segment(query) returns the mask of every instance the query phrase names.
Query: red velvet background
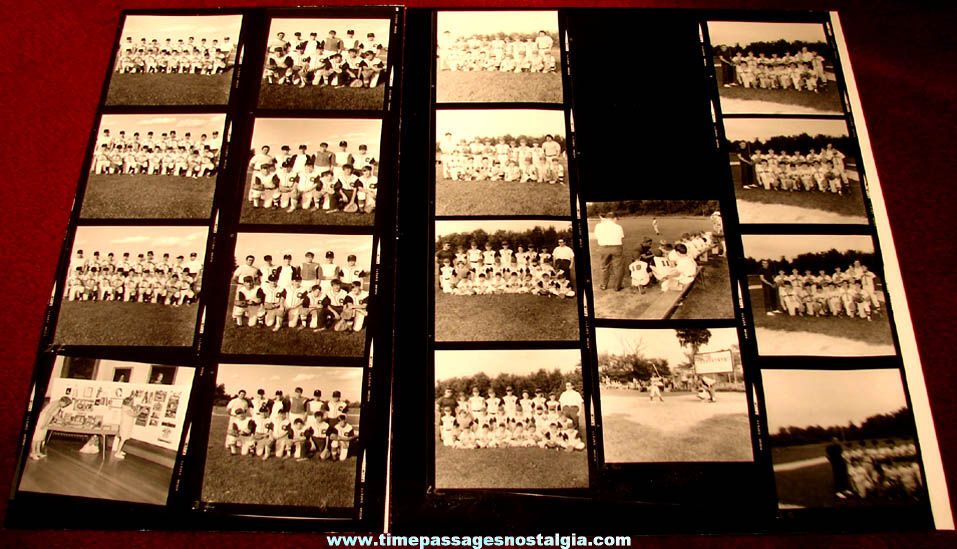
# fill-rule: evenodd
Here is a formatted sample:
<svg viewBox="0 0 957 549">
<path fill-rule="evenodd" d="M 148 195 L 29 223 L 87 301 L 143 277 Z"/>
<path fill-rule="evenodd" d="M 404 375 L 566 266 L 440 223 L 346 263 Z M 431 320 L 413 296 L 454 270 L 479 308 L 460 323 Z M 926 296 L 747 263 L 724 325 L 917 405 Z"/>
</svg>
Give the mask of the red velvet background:
<svg viewBox="0 0 957 549">
<path fill-rule="evenodd" d="M 4 278 L 0 291 L 0 329 L 4 361 L 0 369 L 0 494 L 9 494 L 18 436 L 29 388 L 39 331 L 90 132 L 93 125 L 121 8 L 197 8 L 201 7 L 304 4 L 303 0 L 72 1 L 20 2 L 3 1 L 0 11 L 4 29 L 0 34 L 0 140 L 3 146 L 3 175 L 0 179 L 0 261 Z M 955 305 L 954 210 L 957 205 L 953 184 L 957 81 L 957 8 L 939 8 L 928 2 L 773 0 L 748 2 L 723 1 L 523 2 L 522 6 L 616 6 L 714 8 L 839 9 L 869 129 L 905 283 L 951 493 L 957 493 L 957 389 L 952 330 Z M 322 536 L 224 533 L 1 531 L 0 546 L 73 547 L 133 547 L 212 544 L 227 546 L 326 544 Z M 955 533 L 852 536 L 796 536 L 639 538 L 634 543 L 681 547 L 692 542 L 710 547 L 753 546 L 810 547 L 824 545 L 841 547 L 956 546 Z M 511 2 L 470 2 L 466 4 L 406 1 L 408 7 L 464 5 L 490 7 L 519 5 Z M 0 514 L 7 502 L 1 497 Z"/>
</svg>

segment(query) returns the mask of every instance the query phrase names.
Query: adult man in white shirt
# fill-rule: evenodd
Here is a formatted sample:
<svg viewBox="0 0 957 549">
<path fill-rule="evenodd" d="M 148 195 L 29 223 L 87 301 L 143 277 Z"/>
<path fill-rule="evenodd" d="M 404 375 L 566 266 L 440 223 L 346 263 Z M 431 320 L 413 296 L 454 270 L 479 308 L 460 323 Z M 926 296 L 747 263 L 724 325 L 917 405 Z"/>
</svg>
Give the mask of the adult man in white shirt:
<svg viewBox="0 0 957 549">
<path fill-rule="evenodd" d="M 566 245 L 564 239 L 558 239 L 558 245 L 552 250 L 552 256 L 554 263 L 554 268 L 558 271 L 563 271 L 568 279 L 571 280 L 571 266 L 574 259 L 574 252 L 571 247 Z"/>
<path fill-rule="evenodd" d="M 624 233 L 622 228 L 617 222 L 617 214 L 611 212 L 604 216 L 600 216 L 600 221 L 595 228 L 595 236 L 599 249 L 601 268 L 600 290 L 607 290 L 610 281 L 617 291 L 621 291 L 623 245 Z"/>
<path fill-rule="evenodd" d="M 571 419 L 576 429 L 579 429 L 579 417 L 580 411 L 583 405 L 583 398 L 574 388 L 571 382 L 565 384 L 566 390 L 559 396 L 559 404 L 562 415 Z"/>
</svg>

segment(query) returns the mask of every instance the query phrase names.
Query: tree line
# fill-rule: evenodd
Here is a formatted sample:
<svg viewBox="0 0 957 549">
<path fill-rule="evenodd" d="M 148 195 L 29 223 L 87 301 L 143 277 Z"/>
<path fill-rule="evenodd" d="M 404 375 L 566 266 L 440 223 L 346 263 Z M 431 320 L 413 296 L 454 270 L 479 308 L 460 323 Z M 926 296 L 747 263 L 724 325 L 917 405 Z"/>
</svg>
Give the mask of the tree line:
<svg viewBox="0 0 957 549">
<path fill-rule="evenodd" d="M 635 215 L 674 215 L 709 216 L 714 212 L 719 210 L 719 201 L 715 200 L 627 200 L 623 201 L 596 202 L 587 204 L 588 216 L 606 215 L 613 212 L 618 216 Z"/>
<path fill-rule="evenodd" d="M 800 445 L 827 442 L 835 438 L 846 441 L 855 441 L 871 439 L 903 437 L 916 437 L 915 428 L 912 413 L 906 408 L 902 408 L 894 412 L 870 416 L 858 426 L 852 421 L 845 425 L 835 425 L 824 427 L 817 425 L 802 427 L 788 426 L 780 428 L 777 433 L 771 434 L 770 439 L 775 445 L 784 446 Z"/>
<path fill-rule="evenodd" d="M 437 249 L 441 249 L 443 244 L 448 243 L 454 251 L 459 245 L 467 250 L 472 242 L 476 242 L 479 248 L 484 248 L 486 242 L 490 242 L 497 251 L 504 242 L 508 242 L 514 251 L 519 246 L 526 247 L 530 245 L 539 248 L 548 248 L 550 252 L 556 245 L 559 239 L 564 239 L 569 246 L 572 242 L 572 229 L 558 231 L 554 227 L 544 228 L 537 226 L 532 229 L 522 232 L 498 230 L 493 233 L 489 233 L 482 229 L 478 229 L 474 231 L 454 233 L 442 236 L 437 239 Z"/>
<path fill-rule="evenodd" d="M 755 139 L 751 141 L 735 140 L 729 144 L 732 152 L 739 150 L 739 143 L 743 142 L 748 145 L 748 150 L 752 153 L 759 150 L 765 153 L 771 150 L 790 154 L 796 151 L 802 154 L 806 154 L 812 150 L 816 152 L 825 148 L 828 144 L 832 144 L 834 148 L 846 154 L 853 149 L 853 142 L 849 136 L 834 137 L 820 134 L 812 136 L 806 133 L 794 136 L 775 136 L 765 140 Z"/>
<path fill-rule="evenodd" d="M 538 36 L 538 30 L 530 32 L 517 32 L 507 33 L 501 32 L 484 34 L 478 33 L 462 38 L 471 39 L 478 39 L 488 41 L 499 39 L 508 40 L 506 39 L 526 41 L 530 39 L 535 40 Z M 546 35 L 552 38 L 554 47 L 559 46 L 559 33 L 546 30 Z"/>
<path fill-rule="evenodd" d="M 524 134 L 513 135 L 509 133 L 495 136 L 475 136 L 472 140 L 478 140 L 484 143 L 487 139 L 496 145 L 499 139 L 504 139 L 507 144 L 511 144 L 512 140 L 518 143 L 524 138 L 529 145 L 536 143 L 543 143 L 547 135 L 551 136 L 553 140 L 561 145 L 562 151 L 566 151 L 566 141 L 562 129 L 553 134 L 542 134 L 536 136 Z M 436 152 L 438 152 L 439 143 L 437 141 L 436 146 Z M 440 141 L 442 136 L 438 136 Z"/>
<path fill-rule="evenodd" d="M 738 52 L 746 56 L 750 51 L 757 57 L 762 53 L 768 58 L 775 54 L 779 56 L 798 53 L 805 47 L 810 51 L 818 54 L 826 59 L 830 59 L 830 50 L 827 44 L 823 42 L 791 41 L 782 39 L 775 41 L 768 41 L 754 42 L 747 44 L 722 45 L 716 47 L 716 54 L 729 58 Z"/>
<path fill-rule="evenodd" d="M 879 264 L 875 253 L 856 250 L 850 250 L 843 252 L 834 249 L 827 251 L 801 254 L 790 260 L 783 257 L 777 259 L 767 258 L 746 258 L 747 266 L 747 273 L 756 274 L 762 272 L 761 261 L 766 259 L 774 271 L 783 270 L 787 273 L 796 268 L 802 273 L 806 270 L 810 270 L 816 275 L 822 268 L 830 275 L 836 267 L 841 267 L 842 271 L 858 260 L 871 271 L 878 275 L 876 268 Z"/>
<path fill-rule="evenodd" d="M 520 397 L 523 391 L 528 391 L 530 396 L 534 396 L 536 390 L 540 390 L 546 396 L 552 392 L 557 396 L 565 391 L 565 384 L 570 382 L 575 390 L 582 394 L 583 389 L 581 368 L 579 367 L 568 373 L 563 373 L 557 368 L 549 371 L 543 368 L 534 373 L 523 375 L 501 373 L 492 378 L 482 372 L 471 376 L 457 377 L 436 382 L 436 395 L 443 395 L 446 389 L 451 389 L 455 396 L 462 392 L 470 396 L 473 388 L 478 388 L 483 397 L 489 389 L 494 389 L 497 395 L 504 395 L 508 387 L 513 387 L 513 394 Z"/>
</svg>

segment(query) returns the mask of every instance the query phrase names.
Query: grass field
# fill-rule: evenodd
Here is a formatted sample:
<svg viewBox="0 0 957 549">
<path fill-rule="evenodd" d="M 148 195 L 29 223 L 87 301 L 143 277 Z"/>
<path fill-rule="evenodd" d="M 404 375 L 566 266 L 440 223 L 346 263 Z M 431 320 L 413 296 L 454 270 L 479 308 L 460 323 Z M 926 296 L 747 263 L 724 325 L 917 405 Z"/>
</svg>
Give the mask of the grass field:
<svg viewBox="0 0 957 549">
<path fill-rule="evenodd" d="M 310 328 L 288 328 L 288 324 L 276 333 L 270 328 L 258 326 L 251 327 L 247 326 L 238 327 L 232 319 L 232 309 L 237 287 L 231 284 L 229 291 L 230 298 L 227 308 L 227 319 L 221 349 L 224 353 L 237 354 L 288 355 L 307 355 L 333 357 L 362 357 L 364 353 L 367 332 L 365 328 L 359 332 L 347 331 L 338 332 L 330 330 L 315 332 Z"/>
<path fill-rule="evenodd" d="M 759 351 L 762 355 L 867 356 L 894 354 L 891 326 L 885 310 L 872 316 L 872 321 L 857 318 L 792 316 L 782 313 L 770 316 L 765 313 L 763 293 L 760 288 L 751 289 L 751 299 Z"/>
<path fill-rule="evenodd" d="M 240 223 L 249 224 L 315 225 L 368 226 L 374 225 L 375 212 L 365 213 L 354 213 L 317 211 L 313 209 L 305 211 L 298 207 L 293 213 L 278 209 L 253 208 L 248 200 L 250 184 L 252 179 L 252 173 L 248 171 L 243 194 L 243 203 L 240 215 Z"/>
<path fill-rule="evenodd" d="M 64 300 L 61 304 L 54 343 L 65 345 L 102 345 L 117 346 L 186 347 L 192 345 L 197 318 L 197 305 L 189 305 L 178 307 L 147 303 L 88 301 L 74 301 Z"/>
<path fill-rule="evenodd" d="M 331 508 L 352 508 L 354 504 L 357 458 L 351 455 L 345 462 L 321 461 L 315 458 L 304 462 L 299 462 L 291 458 L 278 458 L 272 457 L 264 462 L 259 458 L 247 456 L 233 456 L 223 447 L 228 419 L 224 407 L 218 405 L 213 411 L 203 482 L 202 501 L 210 503 L 232 503 L 311 507 L 320 509 Z M 357 418 L 354 426 L 358 427 Z"/>
<path fill-rule="evenodd" d="M 470 72 L 438 70 L 436 76 L 436 99 L 437 103 L 458 102 L 506 102 L 561 103 L 563 99 L 561 73 L 532 73 Z M 552 54 L 556 60 L 560 59 L 559 47 L 552 47 Z"/>
<path fill-rule="evenodd" d="M 719 81 L 719 93 L 722 110 L 725 114 L 732 113 L 780 113 L 797 112 L 842 113 L 842 106 L 839 92 L 833 73 L 829 73 L 827 87 L 818 93 L 788 89 L 773 89 L 745 88 L 741 86 L 723 87 L 723 83 Z M 722 72 L 718 71 L 719 79 Z"/>
<path fill-rule="evenodd" d="M 637 257 L 636 250 L 647 236 L 657 243 L 660 239 L 672 242 L 687 232 L 712 230 L 711 219 L 704 217 L 664 216 L 657 218 L 661 235 L 655 235 L 650 216 L 631 216 L 618 219 L 626 235 L 623 242 L 624 256 L 622 262 L 622 291 L 615 291 L 615 282 L 609 282 L 607 290 L 601 290 L 601 258 L 597 244 L 593 237 L 594 226 L 599 222 L 596 218 L 589 218 L 589 244 L 591 252 L 590 260 L 592 275 L 596 317 L 603 318 L 655 320 L 644 314 L 651 304 L 663 294 L 657 284 L 645 288 L 643 295 L 632 289 L 627 265 Z M 726 258 L 709 255 L 709 263 L 698 263 L 703 267 L 690 291 L 679 305 L 672 317 L 686 319 L 710 319 L 733 318 L 733 310 L 730 277 Z"/>
<path fill-rule="evenodd" d="M 114 218 L 157 219 L 201 219 L 210 217 L 215 190 L 216 177 L 193 178 L 156 175 L 124 175 L 90 174 L 84 194 L 81 217 L 101 219 Z"/>
<path fill-rule="evenodd" d="M 437 289 L 435 293 L 435 341 L 560 341 L 575 340 L 579 339 L 577 299 L 536 296 L 526 294 L 506 295 L 459 296 L 446 294 Z"/>
<path fill-rule="evenodd" d="M 288 85 L 269 84 L 264 81 L 260 89 L 259 104 L 260 108 L 279 109 L 321 110 L 380 110 L 384 108 L 385 86 L 381 84 L 375 88 L 323 87 L 308 86 L 304 88 Z"/>
<path fill-rule="evenodd" d="M 494 181 L 453 181 L 439 178 L 436 184 L 436 215 L 535 215 L 566 216 L 570 215 L 570 193 L 568 185 L 540 183 L 523 183 Z"/>
<path fill-rule="evenodd" d="M 106 105 L 224 105 L 228 103 L 233 71 L 215 75 L 181 74 L 128 74 L 112 73 L 106 101 Z"/>
<path fill-rule="evenodd" d="M 601 388 L 601 399 L 605 461 L 609 463 L 664 462 L 752 461 L 753 457 L 745 392 L 717 392 L 716 403 L 701 401 L 694 392 L 663 393 L 664 402 L 651 402 L 647 394 L 630 390 Z"/>
<path fill-rule="evenodd" d="M 443 446 L 437 435 L 435 441 L 435 480 L 437 489 L 541 489 L 586 488 L 588 484 L 587 451 L 566 452 L 554 449 L 519 448 L 456 449 Z"/>
<path fill-rule="evenodd" d="M 742 223 L 782 223 L 805 222 L 840 222 L 841 218 L 847 218 L 845 222 L 867 223 L 862 189 L 856 170 L 848 170 L 848 187 L 843 195 L 818 192 L 800 192 L 772 191 L 757 188 L 745 189 L 740 186 L 739 172 L 735 169 L 735 193 L 739 209 L 739 216 Z M 781 205 L 799 209 L 793 213 L 778 208 L 768 207 L 762 211 L 762 206 Z M 822 215 L 824 211 L 841 217 Z"/>
</svg>

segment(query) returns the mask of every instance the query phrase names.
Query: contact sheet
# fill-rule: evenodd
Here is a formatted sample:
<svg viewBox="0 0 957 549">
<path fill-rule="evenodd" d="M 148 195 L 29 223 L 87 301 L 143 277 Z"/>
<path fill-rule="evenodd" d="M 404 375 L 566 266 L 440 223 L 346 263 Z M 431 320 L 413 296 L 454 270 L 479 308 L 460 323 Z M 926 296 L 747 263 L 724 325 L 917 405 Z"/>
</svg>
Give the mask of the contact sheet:
<svg viewBox="0 0 957 549">
<path fill-rule="evenodd" d="M 532 534 L 554 530 L 609 534 L 952 529 L 951 511 L 884 206 L 837 13 L 616 9 L 428 9 L 379 7 L 126 11 L 121 19 L 44 320 L 6 525 L 16 528 L 210 529 Z M 640 62 L 624 71 L 622 51 Z"/>
<path fill-rule="evenodd" d="M 419 478 L 394 477 L 391 517 L 397 533 L 428 528 L 457 533 L 481 523 L 483 532 L 536 532 L 563 525 L 582 532 L 723 532 L 779 529 L 870 529 L 876 520 L 888 528 L 924 528 L 950 513 L 933 511 L 913 401 L 893 319 L 892 268 L 883 259 L 875 228 L 871 174 L 866 175 L 833 15 L 673 11 L 666 10 L 454 11 L 410 12 L 406 36 L 429 36 L 435 64 L 428 70 L 409 72 L 403 111 L 412 122 L 403 140 L 434 143 L 433 153 L 406 160 L 412 171 L 432 174 L 433 185 L 414 195 L 427 224 L 399 217 L 409 234 L 428 234 L 428 251 L 400 242 L 400 256 L 407 263 L 428 265 L 425 304 L 401 300 L 398 307 L 432 328 L 423 339 L 397 341 L 399 360 L 429 363 L 424 376 L 413 380 L 396 377 L 397 393 L 423 394 L 415 385 L 432 386 L 425 404 L 398 405 L 408 418 L 427 426 L 417 439 L 404 435 L 394 443 L 395 470 L 418 470 Z M 626 77 L 612 52 L 629 52 L 642 62 Z M 568 129 L 562 140 L 548 105 L 561 100 Z M 564 75 L 561 95 L 548 89 L 553 56 Z M 578 326 L 559 313 L 577 300 Z M 557 14 L 559 41 L 543 21 Z M 564 55 L 546 55 L 550 36 Z M 561 155 L 555 170 L 546 147 Z M 427 48 L 420 37 L 409 48 Z"/>
<path fill-rule="evenodd" d="M 112 67 L 75 206 L 38 362 L 33 403 L 27 415 L 24 450 L 8 518 L 10 525 L 102 527 L 95 517 L 120 514 L 126 527 L 265 527 L 285 517 L 292 528 L 365 528 L 382 521 L 391 363 L 388 351 L 375 356 L 374 343 L 392 341 L 391 303 L 399 90 L 390 83 L 401 79 L 401 9 L 127 12 L 118 32 Z M 63 508 L 61 524 L 35 521 L 39 506 Z"/>
</svg>

